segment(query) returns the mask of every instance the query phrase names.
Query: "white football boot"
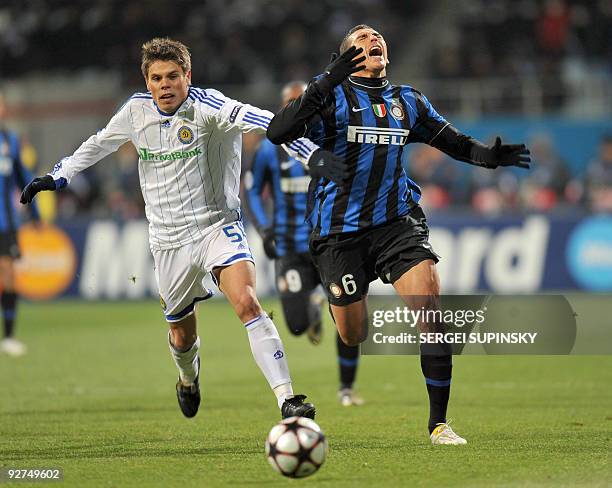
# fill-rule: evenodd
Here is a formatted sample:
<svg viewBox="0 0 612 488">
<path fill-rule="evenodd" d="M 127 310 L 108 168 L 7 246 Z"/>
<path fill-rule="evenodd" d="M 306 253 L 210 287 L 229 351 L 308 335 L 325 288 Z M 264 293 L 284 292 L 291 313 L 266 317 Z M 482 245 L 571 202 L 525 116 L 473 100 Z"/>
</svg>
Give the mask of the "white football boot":
<svg viewBox="0 0 612 488">
<path fill-rule="evenodd" d="M 438 423 L 436 427 L 430 435 L 430 439 L 433 445 L 463 445 L 468 444 L 466 440 L 455 433 L 450 426 L 450 421 L 446 423 Z"/>
<path fill-rule="evenodd" d="M 21 356 L 25 354 L 27 350 L 26 346 L 20 341 L 11 337 L 3 339 L 0 343 L 0 351 L 9 355 L 15 357 Z"/>
<path fill-rule="evenodd" d="M 338 397 L 341 405 L 346 407 L 351 406 L 362 406 L 365 402 L 362 398 L 355 393 L 352 389 L 348 388 L 343 388 L 338 391 Z"/>
</svg>

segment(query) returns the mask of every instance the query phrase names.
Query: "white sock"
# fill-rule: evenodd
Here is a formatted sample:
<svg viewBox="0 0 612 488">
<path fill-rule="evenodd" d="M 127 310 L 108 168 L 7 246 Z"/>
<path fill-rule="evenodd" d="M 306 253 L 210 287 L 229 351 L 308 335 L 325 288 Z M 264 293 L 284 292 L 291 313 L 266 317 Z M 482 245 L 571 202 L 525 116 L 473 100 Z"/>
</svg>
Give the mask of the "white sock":
<svg viewBox="0 0 612 488">
<path fill-rule="evenodd" d="M 252 353 L 255 360 L 276 396 L 280 407 L 287 397 L 292 395 L 291 380 L 288 366 L 282 342 L 275 326 L 271 319 L 264 313 L 258 317 L 249 321 L 245 325 L 247 331 Z"/>
<path fill-rule="evenodd" d="M 188 385 L 193 384 L 199 372 L 198 367 L 198 354 L 200 346 L 200 340 L 199 335 L 191 348 L 186 351 L 180 351 L 175 348 L 171 341 L 171 336 L 169 332 L 168 337 L 169 347 L 174 361 L 179 371 L 180 378 L 184 385 Z"/>
<path fill-rule="evenodd" d="M 280 409 L 285 401 L 285 400 L 293 397 L 292 383 L 285 383 L 273 388 L 273 391 L 276 395 L 279 408 Z"/>
</svg>

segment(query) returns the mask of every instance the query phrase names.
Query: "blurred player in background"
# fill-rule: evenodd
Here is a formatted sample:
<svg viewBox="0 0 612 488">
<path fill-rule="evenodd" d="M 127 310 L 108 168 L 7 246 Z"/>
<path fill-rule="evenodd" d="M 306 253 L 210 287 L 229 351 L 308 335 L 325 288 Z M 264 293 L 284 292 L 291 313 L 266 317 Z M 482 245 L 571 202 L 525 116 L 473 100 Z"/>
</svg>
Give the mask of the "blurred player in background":
<svg viewBox="0 0 612 488">
<path fill-rule="evenodd" d="M 306 168 L 297 160 L 288 156 L 282 148 L 264 138 L 255 154 L 251 168 L 245 175 L 245 184 L 252 220 L 263 241 L 264 250 L 268 258 L 275 260 L 275 278 L 277 290 L 280 295 L 285 320 L 291 333 L 298 336 L 306 332 L 311 342 L 316 345 L 320 343 L 322 332 L 322 320 L 321 307 L 323 299 L 316 289 L 320 283 L 319 275 L 310 256 L 308 248 L 308 237 L 312 228 L 306 219 L 308 187 L 311 179 Z M 361 405 L 364 401 L 354 393 L 353 389 L 359 358 L 359 347 L 346 345 L 336 333 L 340 379 L 339 400 L 343 406 Z M 307 86 L 301 80 L 287 83 L 282 91 L 282 106 L 301 96 Z M 267 216 L 262 196 L 266 188 L 270 187 L 274 206 L 272 223 Z"/>
<path fill-rule="evenodd" d="M 514 166 L 528 168 L 529 154 L 524 145 L 503 145 L 499 136 L 491 148 L 459 132 L 438 114 L 424 95 L 407 85 L 393 85 L 385 78 L 389 58 L 384 37 L 372 27 L 362 24 L 350 29 L 340 45 L 340 57 L 333 57 L 324 74 L 314 79 L 300 98 L 290 103 L 275 116 L 268 129 L 268 138 L 278 144 L 306 135 L 344 159 L 338 172 L 345 174 L 344 178 L 318 180 L 314 189 L 315 205 L 310 215 L 313 231 L 310 241 L 310 248 L 327 294 L 338 330 L 345 343 L 355 345 L 365 340 L 368 332 L 367 295 L 369 283 L 377 278 L 391 284 L 411 309 L 439 310 L 439 279 L 435 265 L 439 260 L 428 241 L 429 232 L 425 217 L 418 203 L 421 193 L 418 185 L 408 178 L 400 162 L 404 145 L 413 142 L 423 142 L 439 149 L 456 159 L 487 168 Z M 421 344 L 421 365 L 430 401 L 429 433 L 432 444 L 458 445 L 467 443 L 447 423 L 446 415 L 451 383 L 452 351 L 448 343 L 436 344 Z M 430 332 L 441 329 L 442 324 L 427 324 L 420 321 L 419 330 Z"/>
<path fill-rule="evenodd" d="M 608 133 L 603 136 L 601 140 L 597 157 L 588 163 L 586 175 L 586 200 L 592 210 L 598 212 L 612 212 L 612 133 Z"/>
<path fill-rule="evenodd" d="M 283 417 L 298 416 L 315 417 L 315 406 L 304 402 L 305 395 L 294 395 L 283 345 L 273 322 L 262 309 L 255 294 L 255 269 L 240 215 L 239 184 L 242 133 L 252 131 L 264 134 L 272 113 L 227 98 L 216 90 L 191 87 L 191 60 L 188 48 L 180 42 L 165 38 L 155 38 L 142 46 L 142 72 L 149 92 L 134 94 L 112 118 L 106 127 L 83 143 L 74 154 L 57 163 L 50 174 L 33 180 L 24 190 L 21 201 L 28 204 L 40 190 L 55 190 L 65 187 L 74 175 L 99 161 L 130 140 L 138 151 L 140 180 L 149 226 L 150 246 L 154 259 L 161 304 L 170 327 L 169 342 L 171 354 L 180 373 L 176 388 L 179 405 L 185 417 L 195 417 L 200 403 L 199 377 L 200 367 L 195 305 L 213 294 L 203 284 L 204 276 L 209 272 L 245 326 L 254 358 L 275 394 Z M 288 150 L 295 156 L 323 168 L 336 157 L 319 149 L 309 141 L 301 139 L 290 144 Z"/>
<path fill-rule="evenodd" d="M 21 147 L 18 135 L 5 127 L 4 122 L 7 113 L 4 95 L 0 91 L 0 229 L 0 276 L 2 291 L 0 296 L 3 318 L 3 338 L 0 344 L 0 351 L 12 356 L 19 356 L 26 353 L 26 346 L 14 337 L 16 312 L 18 297 L 15 287 L 15 276 L 14 261 L 20 257 L 17 236 L 19 221 L 13 202 L 17 186 L 20 192 L 31 179 L 31 175 L 22 162 L 21 157 Z M 31 209 L 33 220 L 40 221 L 38 207 L 34 204 Z"/>
</svg>

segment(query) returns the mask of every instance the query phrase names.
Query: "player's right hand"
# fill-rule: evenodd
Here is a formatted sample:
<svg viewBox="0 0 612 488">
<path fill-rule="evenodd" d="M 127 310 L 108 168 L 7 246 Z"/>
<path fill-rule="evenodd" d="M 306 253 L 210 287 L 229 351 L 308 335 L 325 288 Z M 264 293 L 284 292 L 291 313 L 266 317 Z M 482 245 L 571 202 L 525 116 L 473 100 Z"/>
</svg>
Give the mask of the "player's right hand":
<svg viewBox="0 0 612 488">
<path fill-rule="evenodd" d="M 349 175 L 348 166 L 344 158 L 339 157 L 332 153 L 318 148 L 311 156 L 308 161 L 309 174 L 314 178 L 320 178 L 322 177 L 332 181 L 338 185 L 343 186 L 348 178 Z"/>
<path fill-rule="evenodd" d="M 363 52 L 363 48 L 357 48 L 352 46 L 340 55 L 333 53 L 329 64 L 325 69 L 325 74 L 316 83 L 324 94 L 329 93 L 336 86 L 343 82 L 350 75 L 364 68 L 364 65 L 360 64 L 367 58 L 364 56 L 356 57 Z"/>
<path fill-rule="evenodd" d="M 263 230 L 262 236 L 264 252 L 269 259 L 275 259 L 278 257 L 275 240 L 274 234 L 274 230 L 272 227 L 268 227 Z"/>
<path fill-rule="evenodd" d="M 36 177 L 29 183 L 25 187 L 21 195 L 20 201 L 22 204 L 31 203 L 34 197 L 38 192 L 43 191 L 53 191 L 57 188 L 53 177 L 49 175 L 46 175 L 42 177 Z"/>
</svg>

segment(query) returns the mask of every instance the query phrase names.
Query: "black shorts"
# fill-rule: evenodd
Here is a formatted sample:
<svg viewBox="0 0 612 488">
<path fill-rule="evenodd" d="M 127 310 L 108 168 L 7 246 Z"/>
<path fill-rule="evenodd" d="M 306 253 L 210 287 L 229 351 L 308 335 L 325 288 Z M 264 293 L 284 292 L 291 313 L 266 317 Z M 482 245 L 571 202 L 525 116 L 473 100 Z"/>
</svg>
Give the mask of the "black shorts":
<svg viewBox="0 0 612 488">
<path fill-rule="evenodd" d="M 275 260 L 275 269 L 277 289 L 281 297 L 306 292 L 310 292 L 320 284 L 319 275 L 311 258 L 309 253 L 293 253 L 280 257 Z"/>
<path fill-rule="evenodd" d="M 0 232 L 0 256 L 8 256 L 14 259 L 18 259 L 20 255 L 19 249 L 17 241 L 17 235 L 15 231 L 7 231 L 5 232 Z"/>
<path fill-rule="evenodd" d="M 320 278 L 330 304 L 342 306 L 357 302 L 367 294 L 369 283 L 379 278 L 385 283 L 393 283 L 407 271 L 422 261 L 430 259 L 437 263 L 439 259 L 429 243 L 429 231 L 422 208 L 417 206 L 407 215 L 382 225 L 357 232 L 310 239 L 310 246 L 312 257 L 320 273 Z"/>
</svg>

